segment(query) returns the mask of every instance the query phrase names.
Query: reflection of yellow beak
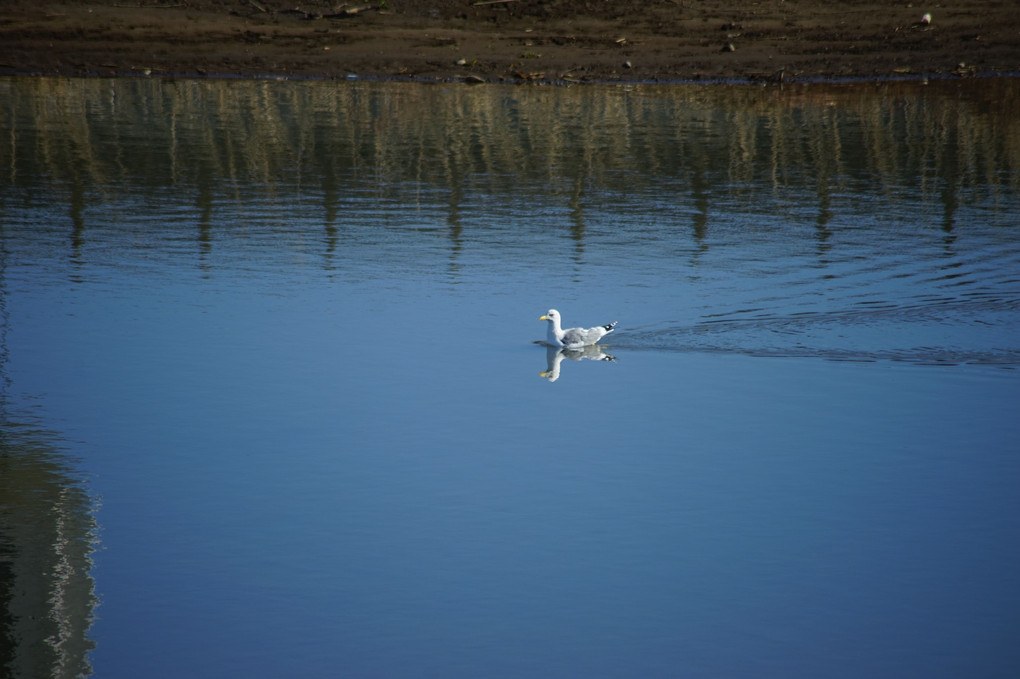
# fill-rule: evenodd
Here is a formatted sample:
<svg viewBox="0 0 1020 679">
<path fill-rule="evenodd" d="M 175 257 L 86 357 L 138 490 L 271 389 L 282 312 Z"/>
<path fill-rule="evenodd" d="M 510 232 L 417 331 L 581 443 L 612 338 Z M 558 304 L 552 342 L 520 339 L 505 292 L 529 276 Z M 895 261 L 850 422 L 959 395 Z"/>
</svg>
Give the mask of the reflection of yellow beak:
<svg viewBox="0 0 1020 679">
<path fill-rule="evenodd" d="M 543 377 L 548 377 L 549 373 L 548 371 L 544 371 L 539 373 L 539 375 Z"/>
<path fill-rule="evenodd" d="M 540 321 L 547 320 L 548 320 L 548 316 L 546 315 L 544 315 L 539 318 Z"/>
</svg>

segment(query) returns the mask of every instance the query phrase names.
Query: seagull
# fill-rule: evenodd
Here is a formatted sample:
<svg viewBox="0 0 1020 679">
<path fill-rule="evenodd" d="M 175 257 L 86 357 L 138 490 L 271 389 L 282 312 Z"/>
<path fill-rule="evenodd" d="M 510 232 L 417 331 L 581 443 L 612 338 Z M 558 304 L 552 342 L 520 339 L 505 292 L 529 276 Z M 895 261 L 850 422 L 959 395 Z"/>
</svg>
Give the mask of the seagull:
<svg viewBox="0 0 1020 679">
<path fill-rule="evenodd" d="M 571 328 L 564 331 L 561 327 L 561 320 L 559 312 L 555 309 L 551 309 L 538 320 L 544 320 L 549 322 L 547 337 L 548 344 L 553 346 L 571 348 L 577 348 L 595 344 L 603 337 L 614 330 L 617 321 L 605 325 L 587 329 L 581 328 Z"/>
</svg>

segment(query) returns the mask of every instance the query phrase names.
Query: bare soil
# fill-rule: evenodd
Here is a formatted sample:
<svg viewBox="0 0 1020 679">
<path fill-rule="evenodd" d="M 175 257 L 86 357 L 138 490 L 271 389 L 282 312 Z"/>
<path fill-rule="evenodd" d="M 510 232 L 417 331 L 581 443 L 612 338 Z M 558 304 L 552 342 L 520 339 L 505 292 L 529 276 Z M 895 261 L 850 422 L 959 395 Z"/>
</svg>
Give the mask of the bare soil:
<svg viewBox="0 0 1020 679">
<path fill-rule="evenodd" d="M 392 0 L 128 0 L 3 0 L 0 4 L 0 73 L 90 75 L 177 75 L 363 78 L 487 81 L 630 81 L 870 79 L 904 76 L 955 76 L 1020 73 L 1020 4 L 1015 0 L 964 0 L 931 4 L 869 0 L 760 0 Z"/>
</svg>

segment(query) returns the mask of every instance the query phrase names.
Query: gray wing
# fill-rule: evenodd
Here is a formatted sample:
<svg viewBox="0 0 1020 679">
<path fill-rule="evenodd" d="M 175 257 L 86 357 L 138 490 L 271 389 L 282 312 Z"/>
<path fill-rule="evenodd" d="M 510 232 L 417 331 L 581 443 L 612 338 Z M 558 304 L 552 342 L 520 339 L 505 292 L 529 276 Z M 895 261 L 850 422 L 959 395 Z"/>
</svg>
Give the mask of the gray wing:
<svg viewBox="0 0 1020 679">
<path fill-rule="evenodd" d="M 572 328 L 565 331 L 563 337 L 562 341 L 565 346 L 574 346 L 594 344 L 606 334 L 606 330 L 602 327 L 583 329 L 581 328 Z"/>
<path fill-rule="evenodd" d="M 587 334 L 591 331 L 579 328 L 571 328 L 566 330 L 565 329 L 561 342 L 566 346 L 578 345 L 586 343 Z"/>
<path fill-rule="evenodd" d="M 561 342 L 564 346 L 571 347 L 585 346 L 594 344 L 607 334 L 613 331 L 617 322 L 615 321 L 607 325 L 591 328 L 571 328 L 564 331 Z"/>
</svg>

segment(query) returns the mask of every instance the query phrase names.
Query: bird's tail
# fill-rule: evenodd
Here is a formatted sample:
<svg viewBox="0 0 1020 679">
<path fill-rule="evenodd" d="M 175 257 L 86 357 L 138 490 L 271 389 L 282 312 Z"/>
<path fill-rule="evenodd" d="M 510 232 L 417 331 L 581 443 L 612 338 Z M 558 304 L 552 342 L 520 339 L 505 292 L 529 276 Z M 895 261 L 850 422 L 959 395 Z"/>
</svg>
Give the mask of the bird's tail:
<svg viewBox="0 0 1020 679">
<path fill-rule="evenodd" d="M 602 326 L 604 330 L 608 333 L 613 331 L 618 322 L 614 321 L 606 325 Z"/>
</svg>

